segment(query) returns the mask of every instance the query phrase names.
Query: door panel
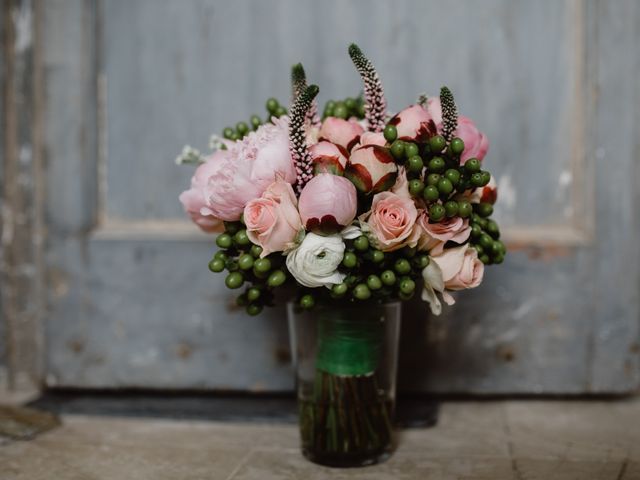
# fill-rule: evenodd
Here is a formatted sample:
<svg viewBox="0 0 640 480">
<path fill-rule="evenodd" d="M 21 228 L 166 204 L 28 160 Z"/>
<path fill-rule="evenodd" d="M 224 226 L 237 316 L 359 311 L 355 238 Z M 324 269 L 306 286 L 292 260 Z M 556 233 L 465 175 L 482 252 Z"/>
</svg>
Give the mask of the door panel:
<svg viewBox="0 0 640 480">
<path fill-rule="evenodd" d="M 173 158 L 186 142 L 205 151 L 210 134 L 262 110 L 266 97 L 289 98 L 289 65 L 302 60 L 311 81 L 320 85 L 322 100 L 356 94 L 362 88 L 345 50 L 355 40 L 377 65 L 392 108 L 412 103 L 421 91 L 436 93 L 442 84 L 450 85 L 463 113 L 475 119 L 492 141 L 486 165 L 496 175 L 501 193 L 496 212 L 512 250 L 503 266 L 489 269 L 482 287 L 459 296 L 457 305 L 440 318 L 429 317 L 419 301 L 406 307 L 400 380 L 404 390 L 455 392 L 575 393 L 630 390 L 638 386 L 638 255 L 634 246 L 640 228 L 631 208 L 639 193 L 633 139 L 638 133 L 638 114 L 631 99 L 638 98 L 638 63 L 607 52 L 634 52 L 640 8 L 634 1 L 462 1 L 445 5 L 436 1 L 369 2 L 363 17 L 363 2 L 164 0 L 111 0 L 103 2 L 60 0 L 46 4 L 43 48 L 46 78 L 47 217 L 49 229 L 50 314 L 47 320 L 47 383 L 52 386 L 290 390 L 292 386 L 285 320 L 282 307 L 252 319 L 237 309 L 220 276 L 211 275 L 205 266 L 216 246 L 185 219 L 176 197 L 187 185 L 192 169 L 173 165 Z"/>
</svg>

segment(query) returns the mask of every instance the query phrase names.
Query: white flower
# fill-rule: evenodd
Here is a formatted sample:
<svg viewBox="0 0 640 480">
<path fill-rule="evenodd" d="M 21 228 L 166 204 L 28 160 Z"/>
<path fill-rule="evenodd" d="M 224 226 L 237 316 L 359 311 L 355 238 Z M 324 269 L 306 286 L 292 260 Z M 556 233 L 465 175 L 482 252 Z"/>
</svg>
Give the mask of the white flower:
<svg viewBox="0 0 640 480">
<path fill-rule="evenodd" d="M 431 258 L 429 264 L 423 269 L 422 274 L 424 282 L 423 292 L 422 293 L 421 298 L 429 304 L 432 314 L 436 315 L 440 315 L 442 310 L 442 305 L 436 293 L 441 293 L 444 301 L 449 305 L 451 305 L 456 302 L 453 298 L 445 289 L 442 271 L 439 265 Z"/>
<path fill-rule="evenodd" d="M 330 289 L 332 285 L 342 283 L 346 275 L 337 271 L 338 266 L 342 262 L 345 246 L 340 234 L 328 236 L 323 236 L 312 233 L 307 233 L 302 242 L 298 247 L 288 253 L 286 261 L 287 268 L 293 276 L 301 285 L 312 288 L 324 286 Z"/>
</svg>

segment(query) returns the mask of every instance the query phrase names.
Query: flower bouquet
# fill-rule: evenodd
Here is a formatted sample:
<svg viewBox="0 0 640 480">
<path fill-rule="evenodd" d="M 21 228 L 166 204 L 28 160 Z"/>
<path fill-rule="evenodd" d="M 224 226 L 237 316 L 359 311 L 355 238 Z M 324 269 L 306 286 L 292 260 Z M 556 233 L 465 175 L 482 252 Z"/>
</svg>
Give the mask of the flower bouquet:
<svg viewBox="0 0 640 480">
<path fill-rule="evenodd" d="M 497 223 L 491 219 L 497 186 L 483 164 L 489 142 L 470 119 L 459 114 L 451 91 L 444 86 L 437 97 L 420 96 L 417 102 L 394 115 L 388 113 L 383 88 L 375 68 L 356 45 L 349 46 L 349 54 L 364 83 L 362 96 L 327 102 L 320 118 L 316 101 L 318 86 L 308 85 L 302 64 L 292 67 L 292 101 L 289 111 L 273 98 L 266 102 L 268 117 L 264 122 L 257 115 L 224 130 L 222 137 L 212 136 L 212 153 L 206 157 L 187 146 L 178 158 L 179 163 L 199 163 L 189 189 L 179 196 L 185 210 L 202 230 L 219 234 L 215 240 L 219 249 L 208 264 L 212 272 L 228 272 L 224 281 L 229 289 L 242 289 L 237 302 L 252 316 L 276 302 L 276 292 L 294 288 L 288 310 L 298 376 L 301 435 L 305 456 L 320 463 L 343 466 L 373 463 L 389 454 L 391 447 L 396 351 L 401 301 L 410 300 L 418 290 L 433 314 L 439 315 L 443 303 L 454 304 L 452 292 L 479 286 L 486 265 L 502 263 L 506 252 Z"/>
</svg>

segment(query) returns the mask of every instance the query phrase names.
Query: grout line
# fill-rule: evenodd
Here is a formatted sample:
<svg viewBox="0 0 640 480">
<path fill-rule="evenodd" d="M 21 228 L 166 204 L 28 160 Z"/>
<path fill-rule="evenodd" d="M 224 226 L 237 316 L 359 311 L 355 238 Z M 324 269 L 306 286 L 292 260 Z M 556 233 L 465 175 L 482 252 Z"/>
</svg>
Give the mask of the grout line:
<svg viewBox="0 0 640 480">
<path fill-rule="evenodd" d="M 247 451 L 247 452 L 242 458 L 236 466 L 226 478 L 225 480 L 232 480 L 240 470 L 248 461 L 249 459 L 252 455 L 254 451 L 253 447 Z"/>
</svg>

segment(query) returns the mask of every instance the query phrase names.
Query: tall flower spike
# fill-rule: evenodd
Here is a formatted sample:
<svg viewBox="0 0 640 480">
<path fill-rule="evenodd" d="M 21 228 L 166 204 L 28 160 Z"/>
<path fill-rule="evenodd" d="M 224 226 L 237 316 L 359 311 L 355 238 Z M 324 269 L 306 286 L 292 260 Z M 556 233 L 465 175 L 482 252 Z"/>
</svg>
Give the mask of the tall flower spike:
<svg viewBox="0 0 640 480">
<path fill-rule="evenodd" d="M 303 90 L 297 97 L 290 110 L 289 137 L 289 146 L 291 154 L 296 170 L 297 175 L 295 189 L 299 195 L 305 185 L 313 176 L 313 169 L 311 157 L 306 142 L 306 133 L 305 128 L 307 115 L 312 106 L 312 104 L 319 91 L 318 85 L 310 85 Z"/>
<path fill-rule="evenodd" d="M 292 66 L 291 74 L 292 92 L 292 102 L 293 104 L 300 95 L 307 87 L 306 76 L 305 71 L 301 63 L 299 63 Z M 317 101 L 314 99 L 307 113 L 306 118 L 307 123 L 313 126 L 320 126 L 320 119 L 318 112 Z"/>
<path fill-rule="evenodd" d="M 442 134 L 448 144 L 452 139 L 458 124 L 458 114 L 453 95 L 449 88 L 444 85 L 441 89 L 440 96 L 443 124 Z"/>
<path fill-rule="evenodd" d="M 372 64 L 364 55 L 357 45 L 351 44 L 349 47 L 349 54 L 364 83 L 365 117 L 368 123 L 368 130 L 375 132 L 380 132 L 384 129 L 386 122 L 386 100 L 384 96 L 384 91 L 377 72 Z"/>
</svg>

